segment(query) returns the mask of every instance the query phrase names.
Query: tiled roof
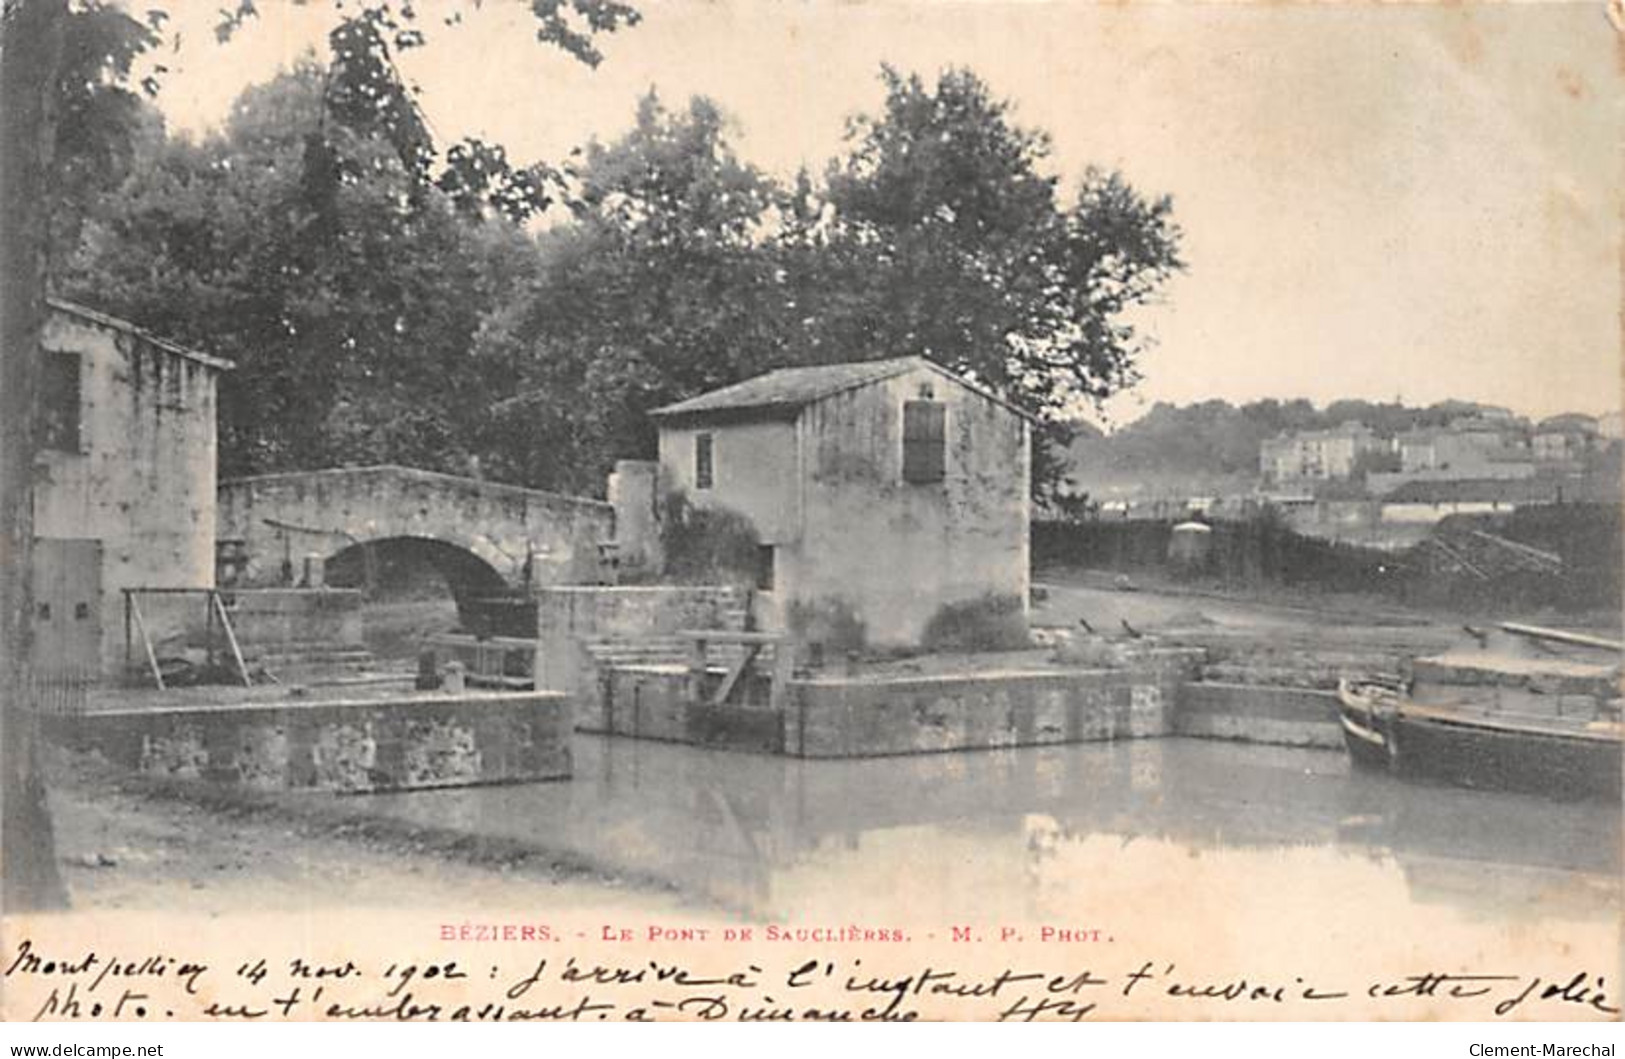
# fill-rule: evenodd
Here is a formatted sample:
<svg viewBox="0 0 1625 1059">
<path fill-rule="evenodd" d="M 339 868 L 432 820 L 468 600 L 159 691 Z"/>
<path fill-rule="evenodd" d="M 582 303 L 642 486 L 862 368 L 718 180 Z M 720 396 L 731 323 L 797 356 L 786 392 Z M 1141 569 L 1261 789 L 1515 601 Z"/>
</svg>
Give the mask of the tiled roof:
<svg viewBox="0 0 1625 1059">
<path fill-rule="evenodd" d="M 46 298 L 47 305 L 51 308 L 80 318 L 96 324 L 124 332 L 140 338 L 165 351 L 217 370 L 232 370 L 235 366 L 232 361 L 185 347 L 156 335 L 133 323 L 51 295 Z"/>
<path fill-rule="evenodd" d="M 784 408 L 796 408 L 836 393 L 893 377 L 920 366 L 921 358 L 908 357 L 892 359 L 774 370 L 747 380 L 654 410 L 651 415 L 659 417 L 729 410 Z"/>
<path fill-rule="evenodd" d="M 1443 503 L 1484 502 L 1547 503 L 1556 501 L 1565 483 L 1547 479 L 1533 478 L 1511 479 L 1480 478 L 1445 480 L 1415 480 L 1402 483 L 1383 497 L 1384 503 Z"/>
<path fill-rule="evenodd" d="M 1549 417 L 1541 421 L 1536 428 L 1536 433 L 1575 433 L 1596 434 L 1598 426 L 1598 418 L 1581 413 L 1564 413 Z"/>
<path fill-rule="evenodd" d="M 958 377 L 923 357 L 910 357 L 774 370 L 748 380 L 653 410 L 649 415 L 658 418 L 753 410 L 792 410 L 841 392 L 875 383 L 920 368 L 933 370 L 1026 417 L 1025 413 L 990 393 Z"/>
</svg>

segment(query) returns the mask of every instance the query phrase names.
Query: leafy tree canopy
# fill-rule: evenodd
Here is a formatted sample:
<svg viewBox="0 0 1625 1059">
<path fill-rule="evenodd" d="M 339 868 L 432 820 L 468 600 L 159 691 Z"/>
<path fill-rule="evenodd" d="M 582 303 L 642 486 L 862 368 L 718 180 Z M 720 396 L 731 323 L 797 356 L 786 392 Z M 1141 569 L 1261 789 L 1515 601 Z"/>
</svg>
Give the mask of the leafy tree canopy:
<svg viewBox="0 0 1625 1059">
<path fill-rule="evenodd" d="M 497 312 L 480 334 L 475 354 L 492 380 L 505 380 L 508 390 L 495 401 L 483 441 L 490 467 L 506 476 L 560 489 L 597 490 L 616 458 L 651 454 L 655 440 L 647 410 L 767 369 L 783 362 L 783 301 L 771 248 L 762 230 L 783 196 L 773 181 L 734 153 L 719 109 L 700 98 L 673 112 L 651 93 L 640 101 L 633 129 L 613 143 L 591 143 L 570 175 L 578 190 L 572 222 L 546 232 L 539 241 L 539 269 L 523 298 Z"/>
<path fill-rule="evenodd" d="M 884 68 L 886 99 L 881 114 L 852 122 L 848 153 L 831 164 L 826 178 L 833 223 L 813 231 L 812 239 L 832 247 L 854 284 L 822 293 L 809 284 L 822 330 L 875 357 L 917 352 L 984 383 L 1031 412 L 1045 425 L 1036 454 L 1035 484 L 1042 494 L 1059 482 L 1048 444 L 1061 441 L 1078 402 L 1103 398 L 1136 380 L 1134 366 L 1147 341 L 1126 317 L 1130 310 L 1153 299 L 1167 279 L 1184 267 L 1169 198 L 1145 199 L 1118 173 L 1087 169 L 1069 206 L 1060 203 L 1058 179 L 1049 172 L 1048 137 L 1015 124 L 1010 107 L 970 70 L 948 70 L 930 87 L 921 79 Z"/>
<path fill-rule="evenodd" d="M 1143 198 L 1118 174 L 1087 170 L 1064 207 L 1043 134 L 1016 125 L 1009 109 L 969 70 L 947 71 L 933 85 L 883 69 L 888 98 L 877 115 L 855 120 L 843 155 L 786 186 L 740 157 L 724 114 L 706 98 L 670 108 L 651 90 L 624 136 L 587 145 L 566 164 L 515 167 L 500 146 L 464 141 L 439 156 L 391 57 L 420 43 L 406 5 L 361 4 L 333 31 L 329 55 L 242 94 L 223 132 L 200 143 L 159 140 L 116 188 L 90 197 L 58 283 L 71 292 L 241 362 L 223 389 L 222 467 L 228 474 L 387 459 L 574 491 L 597 491 L 615 458 L 653 454 L 649 409 L 779 366 L 922 354 L 988 385 L 1037 416 L 1047 438 L 1064 436 L 1070 412 L 1129 383 L 1144 340 L 1126 318 L 1182 266 L 1169 200 Z M 1041 443 L 1036 478 L 1041 493 L 1058 483 L 1060 470 Z"/>
</svg>

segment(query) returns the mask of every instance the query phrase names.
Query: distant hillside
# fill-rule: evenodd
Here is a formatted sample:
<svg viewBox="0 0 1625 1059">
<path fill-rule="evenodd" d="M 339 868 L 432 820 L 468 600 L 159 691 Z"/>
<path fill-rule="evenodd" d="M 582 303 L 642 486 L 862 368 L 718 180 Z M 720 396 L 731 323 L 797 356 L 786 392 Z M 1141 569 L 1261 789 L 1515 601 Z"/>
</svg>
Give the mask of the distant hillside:
<svg viewBox="0 0 1625 1059">
<path fill-rule="evenodd" d="M 1139 419 L 1108 435 L 1092 425 L 1084 423 L 1065 456 L 1077 491 L 1100 497 L 1129 490 L 1146 493 L 1211 493 L 1231 491 L 1257 478 L 1260 443 L 1280 432 L 1325 429 L 1350 421 L 1362 422 L 1384 437 L 1446 422 L 1491 409 L 1474 402 L 1451 400 L 1424 407 L 1341 399 L 1321 409 L 1304 399 L 1281 401 L 1269 399 L 1236 406 L 1219 399 L 1182 406 L 1158 402 Z"/>
</svg>

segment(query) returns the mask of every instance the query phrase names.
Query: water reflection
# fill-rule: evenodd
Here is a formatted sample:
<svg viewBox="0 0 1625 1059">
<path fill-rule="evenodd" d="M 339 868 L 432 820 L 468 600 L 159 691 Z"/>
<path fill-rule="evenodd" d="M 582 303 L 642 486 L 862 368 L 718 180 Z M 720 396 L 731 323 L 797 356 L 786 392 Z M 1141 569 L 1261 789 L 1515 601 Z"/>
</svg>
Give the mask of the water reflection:
<svg viewBox="0 0 1625 1059">
<path fill-rule="evenodd" d="M 1614 921 L 1619 910 L 1620 811 L 1615 805 L 1563 804 L 1525 796 L 1403 784 L 1388 777 L 1352 773 L 1343 754 L 1177 739 L 849 761 L 800 761 L 584 735 L 576 741 L 576 778 L 566 783 L 399 794 L 372 799 L 374 807 L 424 823 L 519 839 L 676 883 L 685 893 L 759 920 L 826 915 L 877 922 L 1029 921 L 1060 916 L 1084 926 L 1101 901 L 1146 892 L 1146 871 L 1204 885 L 1204 870 L 1222 862 L 1231 875 L 1253 873 L 1263 891 L 1296 874 L 1334 888 L 1370 871 L 1403 880 L 1402 892 L 1413 905 L 1448 906 L 1467 919 L 1526 915 Z"/>
</svg>

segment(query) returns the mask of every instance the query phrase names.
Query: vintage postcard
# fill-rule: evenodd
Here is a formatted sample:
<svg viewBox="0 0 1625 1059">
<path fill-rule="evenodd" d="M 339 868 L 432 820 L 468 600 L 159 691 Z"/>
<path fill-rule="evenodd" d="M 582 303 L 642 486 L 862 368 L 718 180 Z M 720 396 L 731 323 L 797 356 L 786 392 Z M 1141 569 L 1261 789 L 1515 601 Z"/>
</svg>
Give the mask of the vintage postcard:
<svg viewBox="0 0 1625 1059">
<path fill-rule="evenodd" d="M 437 0 L 7 0 L 0 32 L 6 676 L 0 1011 L 11 1021 L 631 1021 L 1618 1020 L 1621 989 L 1621 16 L 1605 3 L 1295 5 L 884 0 L 573 0 L 531 4 Z"/>
</svg>

